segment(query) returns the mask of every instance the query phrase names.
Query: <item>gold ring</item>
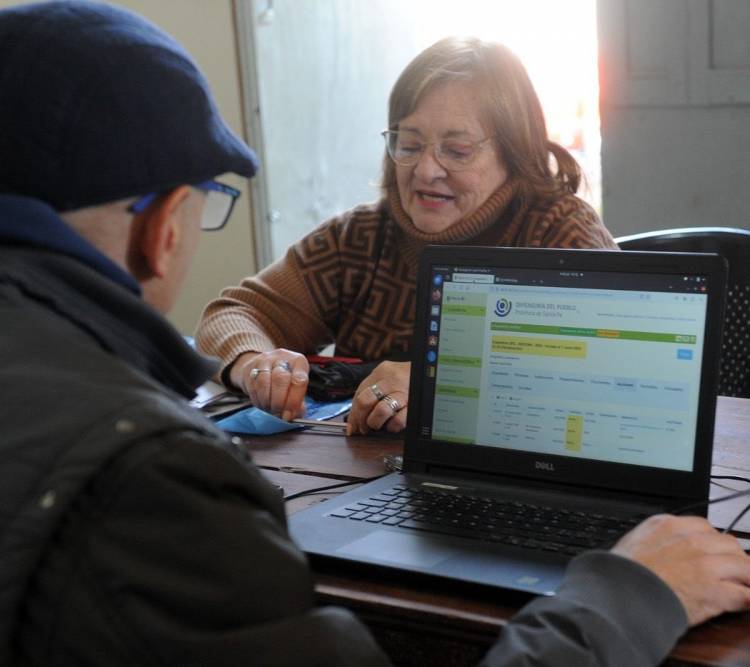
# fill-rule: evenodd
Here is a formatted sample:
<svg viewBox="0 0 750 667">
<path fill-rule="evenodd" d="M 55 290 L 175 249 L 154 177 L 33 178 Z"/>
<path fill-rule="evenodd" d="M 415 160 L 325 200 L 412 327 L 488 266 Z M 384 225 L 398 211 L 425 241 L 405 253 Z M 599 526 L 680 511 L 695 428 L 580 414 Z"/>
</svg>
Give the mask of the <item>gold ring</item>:
<svg viewBox="0 0 750 667">
<path fill-rule="evenodd" d="M 401 407 L 398 401 L 389 395 L 384 395 L 381 400 L 387 404 L 391 409 L 395 415 L 401 408 Z"/>
<path fill-rule="evenodd" d="M 379 388 L 380 387 L 376 384 L 377 383 L 373 384 L 369 387 L 372 392 L 377 400 L 379 401 L 384 399 L 385 395 L 383 391 Z"/>
<path fill-rule="evenodd" d="M 260 373 L 271 372 L 271 369 L 266 368 L 258 369 L 260 368 L 255 368 L 251 370 L 250 375 L 251 379 L 254 380 L 257 378 Z"/>
</svg>

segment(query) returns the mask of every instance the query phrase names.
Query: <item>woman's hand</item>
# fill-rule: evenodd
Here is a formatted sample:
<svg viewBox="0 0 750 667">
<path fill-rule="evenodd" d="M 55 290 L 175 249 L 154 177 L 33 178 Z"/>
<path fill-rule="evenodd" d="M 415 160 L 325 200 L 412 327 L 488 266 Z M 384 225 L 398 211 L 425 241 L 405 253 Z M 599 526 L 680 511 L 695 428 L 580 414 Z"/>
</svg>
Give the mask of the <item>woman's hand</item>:
<svg viewBox="0 0 750 667">
<path fill-rule="evenodd" d="M 235 361 L 230 370 L 230 379 L 232 383 L 246 393 L 255 406 L 288 421 L 304 414 L 304 398 L 308 384 L 309 363 L 304 355 L 281 348 L 261 353 L 245 353 Z"/>
<path fill-rule="evenodd" d="M 402 431 L 406 426 L 410 370 L 410 362 L 397 362 L 385 361 L 377 366 L 370 375 L 365 378 L 359 386 L 354 396 L 352 409 L 347 422 L 347 435 L 362 434 L 385 427 L 387 431 L 394 433 Z"/>
</svg>

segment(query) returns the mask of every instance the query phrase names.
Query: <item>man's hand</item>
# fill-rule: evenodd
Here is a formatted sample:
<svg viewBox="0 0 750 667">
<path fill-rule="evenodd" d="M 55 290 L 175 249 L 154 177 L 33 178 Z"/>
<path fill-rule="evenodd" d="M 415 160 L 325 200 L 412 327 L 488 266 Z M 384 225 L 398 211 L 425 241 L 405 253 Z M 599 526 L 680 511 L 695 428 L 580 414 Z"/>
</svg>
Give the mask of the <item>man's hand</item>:
<svg viewBox="0 0 750 667">
<path fill-rule="evenodd" d="M 624 536 L 612 549 L 613 553 L 635 560 L 654 572 L 674 591 L 684 606 L 691 626 L 699 624 L 724 612 L 750 609 L 750 559 L 733 536 L 717 532 L 705 519 L 697 517 L 678 517 L 667 515 L 658 515 L 648 519 Z"/>
<path fill-rule="evenodd" d="M 360 384 L 355 394 L 351 411 L 347 421 L 347 435 L 360 433 L 365 434 L 372 430 L 378 430 L 384 427 L 390 432 L 400 432 L 406 425 L 410 369 L 410 362 L 397 362 L 385 361 L 377 366 Z"/>
<path fill-rule="evenodd" d="M 304 355 L 282 348 L 260 353 L 245 353 L 235 361 L 230 370 L 230 381 L 247 394 L 255 406 L 272 414 L 280 416 L 287 421 L 304 414 L 304 398 L 308 385 L 309 363 Z"/>
</svg>

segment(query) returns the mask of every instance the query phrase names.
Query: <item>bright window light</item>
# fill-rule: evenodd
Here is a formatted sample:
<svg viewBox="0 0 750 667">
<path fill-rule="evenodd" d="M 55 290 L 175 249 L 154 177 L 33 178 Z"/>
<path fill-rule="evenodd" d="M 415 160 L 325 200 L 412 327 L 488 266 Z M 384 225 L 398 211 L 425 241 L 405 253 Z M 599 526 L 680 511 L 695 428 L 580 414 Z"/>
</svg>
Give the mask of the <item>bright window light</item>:
<svg viewBox="0 0 750 667">
<path fill-rule="evenodd" d="M 568 2 L 557 0 L 463 0 L 459 1 L 408 0 L 419 42 L 425 47 L 445 35 L 470 35 L 501 42 L 511 48 L 525 65 L 543 106 L 550 138 L 567 148 L 580 163 L 587 181 L 578 194 L 601 211 L 601 187 L 600 134 L 598 96 L 596 0 L 572 0 Z"/>
</svg>

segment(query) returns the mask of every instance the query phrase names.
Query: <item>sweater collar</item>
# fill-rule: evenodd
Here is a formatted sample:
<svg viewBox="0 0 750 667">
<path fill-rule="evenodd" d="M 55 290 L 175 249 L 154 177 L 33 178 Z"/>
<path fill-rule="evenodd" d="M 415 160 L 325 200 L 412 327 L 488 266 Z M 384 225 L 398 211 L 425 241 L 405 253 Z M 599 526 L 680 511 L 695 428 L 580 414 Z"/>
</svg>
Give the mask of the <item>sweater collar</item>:
<svg viewBox="0 0 750 667">
<path fill-rule="evenodd" d="M 26 245 L 50 250 L 67 255 L 85 264 L 136 295 L 140 296 L 141 288 L 135 279 L 76 232 L 60 218 L 54 209 L 42 201 L 26 197 L 14 195 L 0 194 L 0 242 L 7 244 Z"/>
<path fill-rule="evenodd" d="M 403 207 L 397 187 L 388 188 L 388 201 L 392 216 L 405 237 L 403 251 L 410 264 L 416 267 L 419 254 L 426 244 L 457 244 L 474 239 L 490 228 L 512 208 L 511 204 L 516 198 L 519 187 L 518 180 L 508 179 L 491 194 L 486 201 L 473 212 L 441 232 L 431 233 L 421 231 L 415 225 Z M 515 215 L 509 225 L 515 227 L 519 221 L 519 216 Z M 504 239 L 509 234 L 503 234 Z"/>
<path fill-rule="evenodd" d="M 408 237 L 415 239 L 423 244 L 457 244 L 469 239 L 476 237 L 497 221 L 514 198 L 518 189 L 518 181 L 508 179 L 490 195 L 487 200 L 472 213 L 453 224 L 443 231 L 432 233 L 422 231 L 417 228 L 403 207 L 397 188 L 390 188 L 388 193 L 389 201 L 394 218 L 398 225 Z"/>
</svg>

